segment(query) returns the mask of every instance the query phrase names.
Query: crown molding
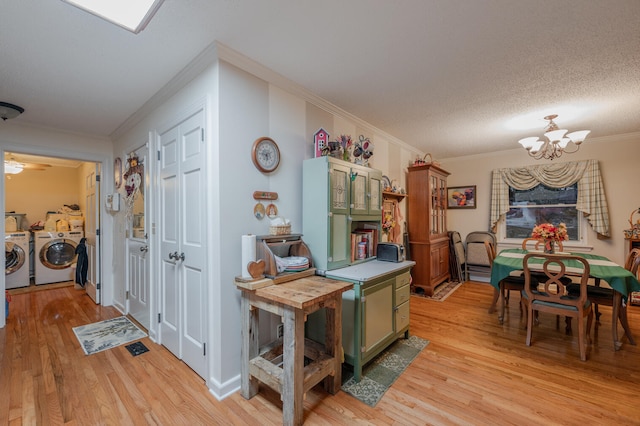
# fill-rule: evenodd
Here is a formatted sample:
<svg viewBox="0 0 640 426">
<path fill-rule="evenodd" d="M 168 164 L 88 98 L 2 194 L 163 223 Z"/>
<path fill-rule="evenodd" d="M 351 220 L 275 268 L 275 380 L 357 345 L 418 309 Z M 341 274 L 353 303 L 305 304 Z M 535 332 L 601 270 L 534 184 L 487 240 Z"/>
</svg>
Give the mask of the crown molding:
<svg viewBox="0 0 640 426">
<path fill-rule="evenodd" d="M 377 134 L 389 142 L 412 152 L 419 152 L 419 150 L 403 141 L 379 129 L 374 126 L 318 96 L 307 89 L 265 66 L 219 42 L 215 41 L 208 46 L 181 71 L 174 77 L 116 129 L 109 135 L 112 141 L 121 137 L 139 123 L 147 116 L 199 75 L 209 66 L 213 64 L 218 60 L 222 60 L 308 102 L 325 111 L 349 120 L 365 130 Z"/>
<path fill-rule="evenodd" d="M 252 59 L 236 51 L 221 43 L 217 43 L 219 58 L 253 75 L 266 81 L 271 84 L 300 98 L 329 113 L 340 116 L 353 122 L 358 126 L 366 130 L 381 136 L 389 142 L 402 147 L 413 152 L 420 152 L 418 149 L 378 128 L 320 97 L 311 91 Z"/>
<path fill-rule="evenodd" d="M 109 135 L 112 141 L 118 139 L 131 129 L 178 92 L 199 75 L 208 67 L 215 63 L 218 59 L 217 44 L 214 42 L 208 46 L 199 54 L 184 68 L 148 100 L 135 112 L 128 118 Z"/>
</svg>

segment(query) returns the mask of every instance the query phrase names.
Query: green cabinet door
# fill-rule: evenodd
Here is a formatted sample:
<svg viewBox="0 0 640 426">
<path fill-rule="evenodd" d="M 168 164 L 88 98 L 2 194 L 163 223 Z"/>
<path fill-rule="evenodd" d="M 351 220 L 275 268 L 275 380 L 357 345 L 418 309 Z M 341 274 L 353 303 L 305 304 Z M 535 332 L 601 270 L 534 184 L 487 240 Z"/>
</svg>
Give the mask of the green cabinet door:
<svg viewBox="0 0 640 426">
<path fill-rule="evenodd" d="M 349 265 L 351 256 L 350 251 L 350 168 L 340 164 L 331 163 L 329 166 L 329 210 L 328 219 L 329 223 L 327 265 L 327 269 L 334 269 L 340 267 Z"/>
</svg>

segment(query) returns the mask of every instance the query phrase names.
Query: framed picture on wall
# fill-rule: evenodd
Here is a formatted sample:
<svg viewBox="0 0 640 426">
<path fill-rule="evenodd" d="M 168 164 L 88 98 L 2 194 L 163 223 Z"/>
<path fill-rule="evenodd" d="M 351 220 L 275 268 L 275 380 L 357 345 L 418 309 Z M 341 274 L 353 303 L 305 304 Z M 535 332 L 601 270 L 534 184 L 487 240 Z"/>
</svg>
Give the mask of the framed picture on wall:
<svg viewBox="0 0 640 426">
<path fill-rule="evenodd" d="M 476 209 L 476 185 L 472 186 L 465 186 L 447 187 L 447 209 Z"/>
</svg>

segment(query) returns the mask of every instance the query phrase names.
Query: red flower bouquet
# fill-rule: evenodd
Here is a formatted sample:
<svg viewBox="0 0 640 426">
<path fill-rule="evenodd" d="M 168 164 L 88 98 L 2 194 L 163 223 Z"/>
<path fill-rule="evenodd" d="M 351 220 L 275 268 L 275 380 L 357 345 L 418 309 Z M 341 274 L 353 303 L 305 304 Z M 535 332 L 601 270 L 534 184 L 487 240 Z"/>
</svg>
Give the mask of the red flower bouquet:
<svg viewBox="0 0 640 426">
<path fill-rule="evenodd" d="M 550 223 L 543 223 L 545 224 L 536 225 L 533 229 L 531 237 L 544 242 L 545 246 L 545 252 L 553 252 L 554 243 L 558 241 L 568 240 L 568 235 L 566 226 L 564 223 L 560 223 L 557 227 Z"/>
</svg>

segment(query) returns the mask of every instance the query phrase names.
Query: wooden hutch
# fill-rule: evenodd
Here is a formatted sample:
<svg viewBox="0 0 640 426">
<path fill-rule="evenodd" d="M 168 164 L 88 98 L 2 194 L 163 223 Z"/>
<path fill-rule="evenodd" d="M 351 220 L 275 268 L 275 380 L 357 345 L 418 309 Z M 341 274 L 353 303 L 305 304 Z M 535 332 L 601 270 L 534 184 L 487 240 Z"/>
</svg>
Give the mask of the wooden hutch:
<svg viewBox="0 0 640 426">
<path fill-rule="evenodd" d="M 449 262 L 449 240 L 446 223 L 447 189 L 447 177 L 450 173 L 433 164 L 426 164 L 408 167 L 407 189 L 409 194 L 407 212 L 408 218 L 409 252 L 412 260 L 416 262 L 412 272 L 413 280 L 412 285 L 418 289 L 422 289 L 426 295 L 432 296 L 436 286 L 450 279 Z"/>
</svg>

